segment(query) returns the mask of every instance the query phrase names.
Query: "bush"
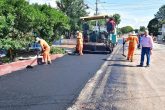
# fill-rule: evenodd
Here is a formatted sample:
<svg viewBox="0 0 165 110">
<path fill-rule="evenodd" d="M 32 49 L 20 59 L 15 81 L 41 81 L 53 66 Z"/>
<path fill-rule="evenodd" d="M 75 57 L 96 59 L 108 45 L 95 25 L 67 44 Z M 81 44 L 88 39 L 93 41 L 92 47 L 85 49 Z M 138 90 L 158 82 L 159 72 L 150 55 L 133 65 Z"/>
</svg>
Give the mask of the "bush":
<svg viewBox="0 0 165 110">
<path fill-rule="evenodd" d="M 51 47 L 50 53 L 53 54 L 65 54 L 65 50 L 63 48 L 55 47 Z"/>
<path fill-rule="evenodd" d="M 6 57 L 2 57 L 4 58 L 0 58 L 0 62 L 4 63 L 8 63 L 11 62 L 10 58 Z"/>
<path fill-rule="evenodd" d="M 0 39 L 0 48 L 3 48 L 7 50 L 11 48 L 11 49 L 16 50 L 23 49 L 27 47 L 30 41 L 28 41 L 24 39 L 14 40 L 10 38 L 5 38 L 7 39 L 3 38 L 5 39 Z"/>
</svg>

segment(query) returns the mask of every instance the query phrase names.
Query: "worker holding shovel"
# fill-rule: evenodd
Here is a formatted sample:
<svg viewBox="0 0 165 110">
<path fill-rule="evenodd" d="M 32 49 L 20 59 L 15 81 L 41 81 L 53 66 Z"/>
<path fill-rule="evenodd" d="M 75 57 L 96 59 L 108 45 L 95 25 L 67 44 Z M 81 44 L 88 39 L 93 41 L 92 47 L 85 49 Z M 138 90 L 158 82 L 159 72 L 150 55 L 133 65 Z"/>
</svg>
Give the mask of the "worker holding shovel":
<svg viewBox="0 0 165 110">
<path fill-rule="evenodd" d="M 124 41 L 124 45 L 126 41 L 127 43 L 129 41 L 128 51 L 127 60 L 131 60 L 129 61 L 133 62 L 134 53 L 138 43 L 138 39 L 136 34 L 135 33 L 134 31 L 133 33 L 129 35 L 129 37 Z"/>
<path fill-rule="evenodd" d="M 50 47 L 46 41 L 45 40 L 38 37 L 36 38 L 36 42 L 37 42 L 41 45 L 43 58 L 44 59 L 44 63 L 47 64 L 51 64 L 50 51 Z"/>
</svg>

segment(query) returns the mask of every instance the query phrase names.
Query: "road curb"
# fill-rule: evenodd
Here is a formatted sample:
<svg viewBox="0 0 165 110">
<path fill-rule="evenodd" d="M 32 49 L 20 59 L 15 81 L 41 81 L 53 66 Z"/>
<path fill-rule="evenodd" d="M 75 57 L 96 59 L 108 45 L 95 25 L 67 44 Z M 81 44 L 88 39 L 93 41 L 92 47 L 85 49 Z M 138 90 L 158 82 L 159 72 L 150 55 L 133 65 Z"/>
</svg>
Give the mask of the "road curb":
<svg viewBox="0 0 165 110">
<path fill-rule="evenodd" d="M 113 58 L 114 54 L 115 53 L 122 47 L 118 46 L 116 49 L 116 46 L 114 50 L 111 54 L 101 66 L 99 70 L 96 73 L 86 84 L 80 93 L 78 97 L 73 104 L 74 105 L 72 105 L 68 108 L 66 109 L 69 110 L 85 110 L 83 109 L 85 105 L 83 104 L 87 103 L 91 102 L 89 101 L 91 98 L 94 92 L 97 85 L 99 85 L 99 82 L 100 84 L 102 80 L 106 78 L 103 78 L 106 76 L 107 78 L 107 75 L 105 73 L 106 68 L 108 67 L 109 61 L 110 60 Z"/>
<path fill-rule="evenodd" d="M 4 64 L 5 65 L 0 65 L 0 76 L 11 73 L 15 71 L 21 70 L 25 68 L 27 68 L 25 67 L 31 63 L 31 62 L 35 60 L 35 58 L 28 60 L 18 61 L 10 63 Z M 52 55 L 51 56 L 51 60 L 54 60 L 63 56 L 65 55 L 61 54 L 54 54 Z M 36 61 L 31 65 L 33 66 L 37 65 L 37 61 Z"/>
</svg>

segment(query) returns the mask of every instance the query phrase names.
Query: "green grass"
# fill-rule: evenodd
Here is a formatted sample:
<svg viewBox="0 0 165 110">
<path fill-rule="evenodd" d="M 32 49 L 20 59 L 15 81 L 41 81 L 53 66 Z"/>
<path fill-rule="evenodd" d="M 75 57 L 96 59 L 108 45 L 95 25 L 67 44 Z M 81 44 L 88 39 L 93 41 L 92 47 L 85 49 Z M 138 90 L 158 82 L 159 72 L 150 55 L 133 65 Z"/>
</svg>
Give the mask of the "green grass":
<svg viewBox="0 0 165 110">
<path fill-rule="evenodd" d="M 51 47 L 51 49 L 50 53 L 53 54 L 65 54 L 65 49 L 57 47 Z"/>
</svg>

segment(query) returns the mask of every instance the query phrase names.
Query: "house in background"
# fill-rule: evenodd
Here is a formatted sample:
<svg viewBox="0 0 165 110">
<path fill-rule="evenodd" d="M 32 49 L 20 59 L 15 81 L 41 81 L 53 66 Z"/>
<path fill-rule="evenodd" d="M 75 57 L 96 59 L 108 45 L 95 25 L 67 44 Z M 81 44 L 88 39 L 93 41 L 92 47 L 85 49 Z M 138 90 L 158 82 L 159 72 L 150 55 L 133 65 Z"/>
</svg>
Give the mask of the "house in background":
<svg viewBox="0 0 165 110">
<path fill-rule="evenodd" d="M 161 41 L 161 39 L 162 41 L 164 37 L 165 39 L 165 24 L 162 24 L 162 28 L 159 28 L 159 31 L 160 35 L 159 33 L 157 40 Z"/>
</svg>

